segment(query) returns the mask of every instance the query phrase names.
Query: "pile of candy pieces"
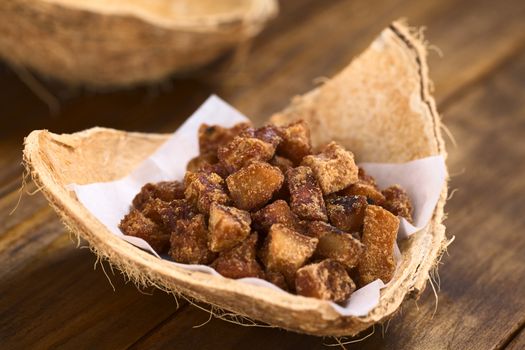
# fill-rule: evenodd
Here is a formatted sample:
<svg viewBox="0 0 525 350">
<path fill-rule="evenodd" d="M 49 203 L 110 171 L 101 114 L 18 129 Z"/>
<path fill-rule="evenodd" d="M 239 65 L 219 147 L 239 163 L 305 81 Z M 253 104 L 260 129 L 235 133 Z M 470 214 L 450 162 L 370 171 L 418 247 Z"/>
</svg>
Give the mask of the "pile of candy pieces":
<svg viewBox="0 0 525 350">
<path fill-rule="evenodd" d="M 233 278 L 255 277 L 264 279 L 287 291 L 300 295 L 338 302 L 345 302 L 355 289 L 378 279 L 386 283 L 390 281 L 395 271 L 394 247 L 399 225 L 399 216 L 412 221 L 412 206 L 406 192 L 397 184 L 381 191 L 373 178 L 355 164 L 354 155 L 336 142 L 331 142 L 316 150 L 312 148 L 308 125 L 302 120 L 286 126 L 266 125 L 257 129 L 245 122 L 230 128 L 202 124 L 199 130 L 200 154 L 188 163 L 184 182 L 172 181 L 146 184 L 134 198 L 130 212 L 121 220 L 120 227 L 124 234 L 139 237 L 146 240 L 158 254 L 168 253 L 174 261 L 187 264 L 208 264 L 224 277 Z"/>
</svg>

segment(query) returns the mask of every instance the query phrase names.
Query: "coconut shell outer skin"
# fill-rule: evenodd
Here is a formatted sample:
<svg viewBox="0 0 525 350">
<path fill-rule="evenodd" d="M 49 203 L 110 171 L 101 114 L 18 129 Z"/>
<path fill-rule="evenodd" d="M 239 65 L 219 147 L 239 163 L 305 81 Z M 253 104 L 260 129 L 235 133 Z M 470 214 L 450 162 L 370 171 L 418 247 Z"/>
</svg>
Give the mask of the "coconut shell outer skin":
<svg viewBox="0 0 525 350">
<path fill-rule="evenodd" d="M 431 221 L 426 227 L 401 243 L 402 259 L 390 284 L 382 290 L 379 304 L 365 316 L 341 316 L 325 301 L 282 293 L 266 288 L 244 284 L 217 276 L 183 270 L 136 248 L 113 235 L 82 206 L 66 185 L 70 183 L 82 184 L 114 180 L 126 175 L 164 141 L 169 135 L 130 133 L 110 129 L 94 128 L 79 133 L 56 135 L 44 130 L 32 132 L 25 140 L 24 160 L 34 180 L 70 230 L 87 240 L 98 255 L 108 260 L 138 283 L 153 284 L 166 291 L 183 294 L 268 324 L 299 332 L 322 336 L 353 336 L 369 327 L 394 315 L 405 298 L 418 296 L 426 285 L 429 274 L 447 245 L 443 220 L 447 189 L 445 184 Z M 271 118 L 275 122 L 286 123 L 298 117 L 304 118 L 311 124 L 315 146 L 332 137 L 354 151 L 361 161 L 401 162 L 432 155 L 447 155 L 440 131 L 441 123 L 428 89 L 429 84 L 425 56 L 425 48 L 403 23 L 396 22 L 383 31 L 370 47 L 337 76 L 321 87 L 301 97 L 297 97 L 287 109 Z M 339 127 L 329 129 L 335 122 Z"/>
<path fill-rule="evenodd" d="M 230 49 L 246 42 L 260 31 L 268 20 L 277 14 L 278 9 L 276 0 L 250 0 L 243 5 L 241 0 L 226 0 L 226 4 L 232 8 L 213 9 L 218 5 L 212 0 L 195 0 L 203 15 L 194 15 L 187 18 L 181 16 L 173 18 L 162 14 L 162 9 L 146 8 L 148 1 L 122 0 L 121 7 L 101 4 L 97 1 L 47 0 L 0 0 L 0 57 L 13 65 L 27 67 L 43 75 L 52 77 L 73 85 L 83 85 L 98 88 L 116 87 L 162 80 L 173 73 L 187 71 L 211 62 Z M 181 7 L 189 1 L 177 0 L 172 5 Z M 151 6 L 160 2 L 154 1 Z"/>
</svg>

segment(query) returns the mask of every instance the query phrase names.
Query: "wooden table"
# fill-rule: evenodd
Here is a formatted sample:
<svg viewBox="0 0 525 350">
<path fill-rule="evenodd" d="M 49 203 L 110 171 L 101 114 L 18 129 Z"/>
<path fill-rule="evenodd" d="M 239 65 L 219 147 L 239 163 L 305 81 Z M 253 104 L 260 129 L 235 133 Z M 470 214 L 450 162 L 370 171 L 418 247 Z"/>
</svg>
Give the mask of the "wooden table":
<svg viewBox="0 0 525 350">
<path fill-rule="evenodd" d="M 41 194 L 23 195 L 18 205 L 23 169 L 20 165 L 23 136 L 33 129 L 46 128 L 56 132 L 71 132 L 97 125 L 141 131 L 173 131 L 210 93 L 216 93 L 248 115 L 259 121 L 286 105 L 292 96 L 310 90 L 318 78 L 333 75 L 358 54 L 391 20 L 405 16 L 413 26 L 427 26 L 426 37 L 444 54 L 431 53 L 429 59 L 438 107 L 458 145 L 448 142 L 452 196 L 446 208 L 448 236 L 456 238 L 439 267 L 439 305 L 430 287 L 417 302 L 409 300 L 391 321 L 362 333 L 369 338 L 349 348 L 376 349 L 525 349 L 525 101 L 525 2 L 481 0 L 402 1 L 398 0 L 338 1 L 288 0 L 282 2 L 281 14 L 256 40 L 245 63 L 224 74 L 224 63 L 204 70 L 195 77 L 175 78 L 153 87 L 143 87 L 117 92 L 99 93 L 68 89 L 48 82 L 44 83 L 61 107 L 55 114 L 22 81 L 29 81 L 25 74 L 2 66 L 0 72 L 0 259 L 0 349 L 50 348 L 93 349 L 155 348 L 200 349 L 323 349 L 336 341 L 265 328 L 243 327 L 212 318 L 205 312 L 158 290 L 139 291 L 116 271 L 106 268 L 111 284 L 89 249 L 78 249 Z M 27 184 L 24 191 L 33 192 L 35 185 Z"/>
</svg>

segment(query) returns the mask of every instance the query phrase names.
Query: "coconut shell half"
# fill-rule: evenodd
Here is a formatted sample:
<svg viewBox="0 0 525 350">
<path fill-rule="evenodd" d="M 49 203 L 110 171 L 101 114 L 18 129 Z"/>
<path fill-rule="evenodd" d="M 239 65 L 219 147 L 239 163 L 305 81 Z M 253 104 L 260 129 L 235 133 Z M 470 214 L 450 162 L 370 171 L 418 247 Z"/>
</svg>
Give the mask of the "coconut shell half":
<svg viewBox="0 0 525 350">
<path fill-rule="evenodd" d="M 133 133 L 101 128 L 94 128 L 79 133 L 57 135 L 44 130 L 34 131 L 26 138 L 24 154 L 25 161 L 35 181 L 67 226 L 75 233 L 88 241 L 97 254 L 107 259 L 138 283 L 155 285 L 165 290 L 186 295 L 247 317 L 290 330 L 323 336 L 355 335 L 368 327 L 393 315 L 407 296 L 416 296 L 424 289 L 430 272 L 446 245 L 445 228 L 442 223 L 447 191 L 445 184 L 431 221 L 426 227 L 401 243 L 402 260 L 391 283 L 382 291 L 379 305 L 364 317 L 341 316 L 325 301 L 282 293 L 262 287 L 244 284 L 233 280 L 178 268 L 168 261 L 159 259 L 125 242 L 112 234 L 86 210 L 66 186 L 71 183 L 85 184 L 94 182 L 115 180 L 127 174 L 167 139 L 168 135 Z M 424 46 L 402 23 L 394 23 L 382 32 L 369 48 L 340 73 L 322 86 L 294 100 L 289 107 L 271 118 L 276 122 L 285 123 L 297 118 L 304 118 L 312 124 L 312 136 L 317 145 L 334 138 L 355 152 L 361 161 L 402 162 L 433 155 L 446 155 L 440 129 L 440 120 L 428 90 L 429 85 Z"/>
<path fill-rule="evenodd" d="M 259 32 L 267 21 L 277 13 L 277 0 L 111 0 L 9 0 L 0 2 L 0 56 L 12 64 L 26 66 L 44 75 L 56 78 L 73 85 L 85 85 L 95 87 L 114 87 L 160 80 L 175 72 L 190 70 L 210 62 L 233 47 L 245 42 Z"/>
</svg>

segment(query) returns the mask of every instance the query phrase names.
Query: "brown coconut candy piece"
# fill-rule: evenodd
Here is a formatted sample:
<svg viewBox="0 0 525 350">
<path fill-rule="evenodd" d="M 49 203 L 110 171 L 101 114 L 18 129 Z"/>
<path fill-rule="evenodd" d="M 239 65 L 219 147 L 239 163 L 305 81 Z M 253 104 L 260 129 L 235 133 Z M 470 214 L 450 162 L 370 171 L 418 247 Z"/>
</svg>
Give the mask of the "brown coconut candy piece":
<svg viewBox="0 0 525 350">
<path fill-rule="evenodd" d="M 366 206 L 367 208 L 367 201 L 365 196 L 335 196 L 326 199 L 326 205 L 327 211 L 330 223 L 341 230 L 348 232 L 360 232 L 362 227 Z"/>
<path fill-rule="evenodd" d="M 360 284 L 365 285 L 377 279 L 381 279 L 384 283 L 388 283 L 392 278 L 395 271 L 396 265 L 394 257 L 394 246 L 397 236 L 399 225 L 399 219 L 394 215 L 381 207 L 373 205 L 368 205 L 365 211 L 365 214 L 362 241 L 366 248 L 362 256 L 358 266 L 358 270 L 360 278 Z"/>
<path fill-rule="evenodd" d="M 292 161 L 286 158 L 275 155 L 269 162 L 270 164 L 279 168 L 284 175 L 290 169 L 294 167 L 294 165 Z M 283 185 L 279 191 L 275 194 L 274 199 L 281 199 L 287 201 L 290 199 L 290 195 L 287 182 L 285 177 Z"/>
<path fill-rule="evenodd" d="M 217 255 L 210 250 L 207 243 L 208 239 L 208 231 L 205 220 L 204 215 L 199 214 L 188 220 L 178 220 L 175 226 L 175 230 L 171 233 L 169 254 L 176 262 L 188 264 L 209 264 Z"/>
<path fill-rule="evenodd" d="M 249 277 L 264 278 L 264 273 L 260 265 L 256 260 L 256 255 L 257 233 L 253 233 L 241 243 L 229 250 L 224 251 L 219 254 L 219 257 L 210 265 L 219 273 L 225 277 L 237 279 Z"/>
<path fill-rule="evenodd" d="M 184 199 L 184 186 L 182 182 L 178 181 L 162 181 L 164 182 L 153 183 L 149 183 L 143 186 L 138 194 L 134 198 L 132 202 L 133 206 L 138 209 L 141 210 L 148 201 L 152 199 L 158 198 L 162 200 L 167 202 L 171 201 L 175 199 Z"/>
<path fill-rule="evenodd" d="M 293 212 L 300 218 L 306 220 L 314 220 L 327 221 L 328 219 L 325 205 L 321 189 L 311 169 L 305 166 L 300 166 L 286 171 L 286 179 L 290 194 L 290 206 Z"/>
<path fill-rule="evenodd" d="M 225 191 L 224 180 L 219 175 L 215 173 L 199 172 L 195 173 L 191 172 L 187 172 L 184 180 L 185 186 L 185 196 L 188 202 L 195 207 L 202 213 L 207 215 L 209 213 L 210 205 L 215 202 L 221 204 L 229 204 L 230 200 Z"/>
<path fill-rule="evenodd" d="M 282 138 L 282 140 L 277 149 L 277 154 L 285 157 L 291 160 L 296 164 L 299 164 L 303 158 L 311 153 L 312 148 L 311 143 L 310 131 L 306 121 L 300 120 L 278 129 Z"/>
<path fill-rule="evenodd" d="M 186 168 L 187 171 L 196 172 L 200 171 L 203 167 L 209 166 L 218 162 L 218 157 L 217 159 L 216 153 L 212 153 L 211 152 L 207 153 L 202 153 L 195 157 L 190 160 L 187 165 Z"/>
<path fill-rule="evenodd" d="M 266 271 L 264 279 L 282 289 L 286 291 L 290 290 L 289 289 L 285 277 L 280 272 L 272 271 Z"/>
<path fill-rule="evenodd" d="M 232 174 L 226 180 L 227 186 L 231 196 L 237 207 L 244 210 L 252 210 L 260 207 L 267 203 L 272 197 L 281 187 L 284 181 L 284 177 L 282 173 L 278 168 L 266 163 L 256 161 Z"/>
<path fill-rule="evenodd" d="M 299 269 L 296 274 L 295 281 L 295 285 L 297 294 L 308 297 L 312 297 L 324 300 L 329 300 L 338 303 L 346 301 L 355 290 L 356 286 L 352 279 L 350 278 L 343 265 L 333 260 L 327 259 L 315 264 L 310 264 Z"/>
<path fill-rule="evenodd" d="M 228 173 L 222 164 L 218 163 L 218 159 L 215 153 L 207 153 L 203 154 L 200 154 L 189 161 L 186 167 L 186 171 L 197 172 L 207 172 L 209 173 L 214 172 L 224 178 L 228 175 Z"/>
<path fill-rule="evenodd" d="M 285 174 L 287 170 L 288 170 L 294 167 L 294 165 L 292 161 L 284 157 L 278 156 L 276 155 L 268 162 L 272 165 L 277 167 Z"/>
<path fill-rule="evenodd" d="M 209 238 L 208 245 L 211 251 L 218 252 L 230 249 L 248 237 L 251 230 L 251 220 L 250 213 L 236 208 L 222 205 L 213 202 L 210 209 L 209 224 Z"/>
<path fill-rule="evenodd" d="M 301 165 L 307 166 L 311 168 L 320 185 L 324 195 L 327 195 L 341 190 L 358 181 L 358 168 L 354 161 L 354 155 L 336 142 L 330 142 L 318 154 L 306 156 L 302 161 Z"/>
<path fill-rule="evenodd" d="M 226 178 L 229 174 L 223 164 L 219 163 L 217 158 L 215 154 L 202 154 L 190 160 L 187 165 L 186 169 L 187 171 L 196 172 L 215 173 L 222 178 Z"/>
<path fill-rule="evenodd" d="M 363 196 L 367 198 L 368 203 L 376 205 L 382 205 L 385 199 L 383 194 L 376 187 L 364 182 L 358 181 L 357 183 L 353 184 L 339 192 L 338 194 L 345 196 Z"/>
<path fill-rule="evenodd" d="M 156 198 L 151 199 L 146 203 L 141 211 L 145 216 L 157 224 L 163 227 L 165 226 L 162 219 L 162 214 L 168 211 L 172 210 L 169 203 Z"/>
<path fill-rule="evenodd" d="M 272 124 L 269 124 L 262 127 L 254 130 L 253 136 L 272 145 L 275 148 L 281 143 L 283 139 L 280 135 L 280 128 Z"/>
<path fill-rule="evenodd" d="M 382 191 L 383 196 L 384 194 L 385 200 L 382 206 L 389 211 L 395 215 L 403 217 L 409 221 L 409 222 L 413 223 L 412 212 L 412 205 L 410 199 L 408 195 L 404 189 L 398 185 L 393 185 Z"/>
<path fill-rule="evenodd" d="M 258 211 L 252 214 L 252 218 L 256 229 L 267 233 L 272 225 L 278 223 L 282 224 L 288 228 L 297 230 L 299 225 L 299 220 L 295 214 L 291 210 L 287 202 L 283 200 L 276 200 L 276 201 L 264 207 Z"/>
<path fill-rule="evenodd" d="M 214 125 L 202 124 L 199 128 L 198 135 L 200 154 L 216 154 L 218 148 L 228 143 L 236 136 L 243 131 L 251 127 L 251 123 L 239 123 L 230 128 L 226 128 L 218 125 Z"/>
<path fill-rule="evenodd" d="M 157 198 L 147 202 L 142 211 L 144 215 L 162 227 L 164 231 L 171 232 L 174 228 L 177 220 L 184 219 L 189 219 L 198 214 L 194 207 L 189 204 L 185 199 L 177 199 L 170 202 L 165 202 Z"/>
<path fill-rule="evenodd" d="M 262 260 L 266 267 L 267 271 L 275 271 L 281 273 L 285 278 L 289 285 L 293 286 L 295 273 L 313 254 L 318 243 L 318 239 L 314 237 L 308 237 L 288 228 L 282 224 L 273 224 L 265 241 L 261 256 Z"/>
<path fill-rule="evenodd" d="M 226 169 L 222 163 L 217 163 L 208 165 L 204 164 L 201 168 L 201 172 L 211 173 L 215 173 L 221 177 L 221 178 L 226 179 L 228 175 L 229 177 L 229 173 Z"/>
<path fill-rule="evenodd" d="M 267 161 L 271 159 L 275 152 L 275 147 L 270 143 L 254 137 L 248 137 L 236 136 L 232 141 L 225 145 L 220 147 L 217 152 L 217 156 L 221 163 L 230 174 L 255 161 Z"/>
<path fill-rule="evenodd" d="M 192 205 L 185 199 L 178 200 L 174 200 L 169 203 L 171 210 L 161 211 L 160 213 L 163 224 L 168 227 L 172 230 L 175 225 L 177 220 L 190 219 L 199 214 L 197 208 Z"/>
<path fill-rule="evenodd" d="M 375 180 L 371 175 L 367 174 L 365 170 L 363 168 L 359 167 L 358 170 L 358 176 L 359 182 L 370 185 L 371 186 L 377 189 L 377 184 Z"/>
<path fill-rule="evenodd" d="M 170 236 L 169 232 L 164 231 L 161 227 L 152 220 L 143 215 L 139 210 L 133 208 L 121 221 L 119 225 L 120 230 L 126 235 L 137 237 L 142 239 L 149 243 L 152 248 L 159 254 L 162 254 L 168 251 L 169 247 Z"/>
<path fill-rule="evenodd" d="M 319 239 L 318 245 L 314 254 L 314 258 L 327 259 L 331 259 L 340 263 L 347 269 L 351 269 L 357 265 L 364 250 L 364 245 L 350 234 L 340 230 L 339 229 L 324 222 L 317 221 L 315 222 L 310 222 L 308 226 L 308 234 Z"/>
</svg>

